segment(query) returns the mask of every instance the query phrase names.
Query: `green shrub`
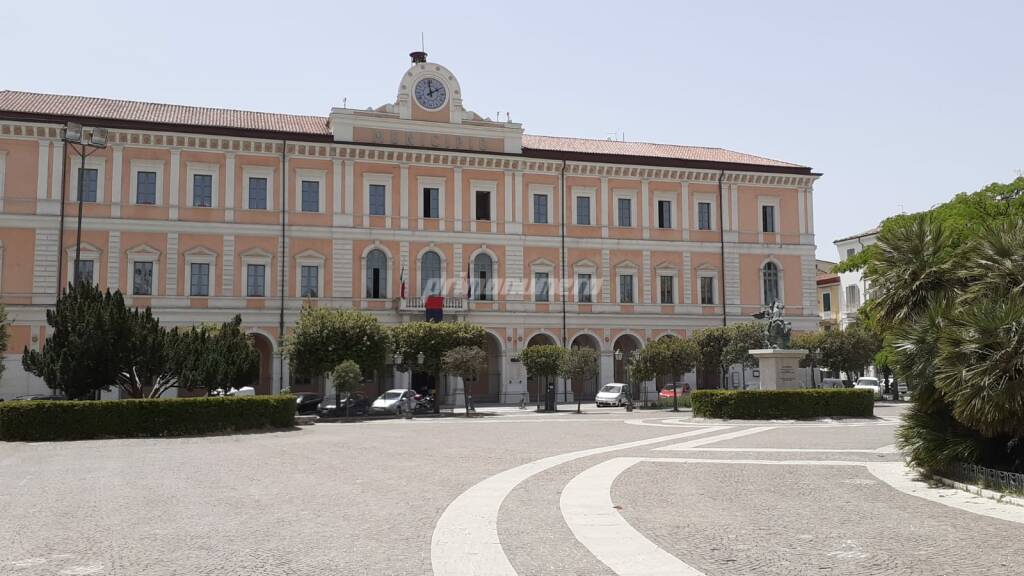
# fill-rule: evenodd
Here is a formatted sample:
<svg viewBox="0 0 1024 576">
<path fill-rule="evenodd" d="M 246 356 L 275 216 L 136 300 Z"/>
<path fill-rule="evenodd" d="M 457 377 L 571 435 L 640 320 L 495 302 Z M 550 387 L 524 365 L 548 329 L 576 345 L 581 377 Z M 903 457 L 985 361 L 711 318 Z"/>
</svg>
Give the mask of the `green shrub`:
<svg viewBox="0 0 1024 576">
<path fill-rule="evenodd" d="M 111 437 L 149 437 L 194 435 L 265 428 L 285 428 L 293 425 L 296 408 L 294 396 L 275 396 L 186 398 L 97 401 L 15 401 L 0 404 L 0 440 L 27 441 L 72 440 Z"/>
<path fill-rule="evenodd" d="M 872 391 L 863 389 L 799 389 L 795 390 L 753 390 L 739 391 L 717 390 L 699 390 L 692 393 L 693 414 L 700 417 L 734 419 L 763 419 L 833 417 L 872 417 L 874 402 Z"/>
<path fill-rule="evenodd" d="M 673 408 L 673 398 L 663 398 L 659 397 L 655 402 L 655 406 L 658 408 L 666 408 L 670 409 Z M 682 408 L 684 407 L 688 408 L 691 407 L 691 393 L 685 393 L 678 398 L 678 407 Z"/>
</svg>

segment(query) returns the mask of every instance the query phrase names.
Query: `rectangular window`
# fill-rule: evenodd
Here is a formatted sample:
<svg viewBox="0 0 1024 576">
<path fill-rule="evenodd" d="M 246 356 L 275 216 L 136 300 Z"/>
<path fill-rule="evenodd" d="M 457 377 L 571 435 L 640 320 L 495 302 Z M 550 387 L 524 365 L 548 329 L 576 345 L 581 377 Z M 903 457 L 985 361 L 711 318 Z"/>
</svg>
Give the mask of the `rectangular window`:
<svg viewBox="0 0 1024 576">
<path fill-rule="evenodd" d="M 633 286 L 633 275 L 628 275 L 624 274 L 619 276 L 619 302 L 622 303 L 630 304 L 634 303 Z"/>
<path fill-rule="evenodd" d="M 133 284 L 133 295 L 152 295 L 153 273 L 153 262 L 134 261 Z"/>
<path fill-rule="evenodd" d="M 190 268 L 190 296 L 199 296 L 204 297 L 209 296 L 209 275 L 210 265 L 207 263 L 191 263 Z"/>
<path fill-rule="evenodd" d="M 193 174 L 193 206 L 198 207 L 212 207 L 213 192 L 212 188 L 213 176 L 208 174 Z"/>
<path fill-rule="evenodd" d="M 98 178 L 98 170 L 94 168 L 87 168 L 83 169 L 79 168 L 79 180 L 81 188 L 82 202 L 97 202 Z"/>
<path fill-rule="evenodd" d="M 659 276 L 660 298 L 660 302 L 663 304 L 674 304 L 674 276 Z"/>
<path fill-rule="evenodd" d="M 534 280 L 535 302 L 548 302 L 550 299 L 549 274 L 546 272 L 536 272 L 534 275 Z"/>
<path fill-rule="evenodd" d="M 309 181 L 303 180 L 301 183 L 301 210 L 304 212 L 319 212 L 320 208 L 319 203 L 319 181 Z"/>
<path fill-rule="evenodd" d="M 618 210 L 618 226 L 623 227 L 632 227 L 631 198 L 619 198 L 617 202 Z"/>
<path fill-rule="evenodd" d="M 137 188 L 136 203 L 152 205 L 156 204 L 156 172 L 148 171 L 139 171 L 137 174 Z"/>
<path fill-rule="evenodd" d="M 576 224 L 581 225 L 591 225 L 590 208 L 590 196 L 576 196 Z"/>
<path fill-rule="evenodd" d="M 712 230 L 711 219 L 711 203 L 707 202 L 698 202 L 698 230 Z"/>
<path fill-rule="evenodd" d="M 318 298 L 318 282 L 319 266 L 312 266 L 304 265 L 301 266 L 300 289 L 300 296 L 304 298 Z"/>
<path fill-rule="evenodd" d="M 78 263 L 78 281 L 82 282 L 86 282 L 90 284 L 94 283 L 94 261 L 90 260 L 80 259 Z"/>
<path fill-rule="evenodd" d="M 386 200 L 386 186 L 381 184 L 369 184 L 369 214 L 375 216 L 385 216 Z"/>
<path fill-rule="evenodd" d="M 591 290 L 592 278 L 592 274 L 578 274 L 577 279 L 577 303 L 592 303 L 592 294 Z"/>
<path fill-rule="evenodd" d="M 247 297 L 265 297 L 265 265 L 261 264 L 249 264 L 247 267 Z"/>
<path fill-rule="evenodd" d="M 534 223 L 541 224 L 546 224 L 549 222 L 548 215 L 548 196 L 545 194 L 533 194 L 534 218 Z"/>
<path fill-rule="evenodd" d="M 855 248 L 848 248 L 846 252 L 846 258 L 848 259 L 855 255 L 856 251 Z"/>
<path fill-rule="evenodd" d="M 701 276 L 699 280 L 700 282 L 700 301 L 702 305 L 710 305 L 714 304 L 714 278 L 710 276 Z"/>
<path fill-rule="evenodd" d="M 249 177 L 248 200 L 248 209 L 267 210 L 267 178 L 261 177 Z"/>
<path fill-rule="evenodd" d="M 762 205 L 762 232 L 769 233 L 773 233 L 776 231 L 775 224 L 775 207 L 772 205 Z"/>
<path fill-rule="evenodd" d="M 825 312 L 831 312 L 831 294 L 826 292 L 822 296 L 822 310 Z"/>
<path fill-rule="evenodd" d="M 423 218 L 439 218 L 439 188 L 423 188 Z"/>
<path fill-rule="evenodd" d="M 664 229 L 672 228 L 672 202 L 665 200 L 658 200 L 658 227 Z"/>
<path fill-rule="evenodd" d="M 491 220 L 491 209 L 490 205 L 491 195 L 489 191 L 478 191 L 475 192 L 475 200 L 476 204 L 475 211 L 475 216 L 476 220 L 480 220 L 487 221 Z"/>
</svg>

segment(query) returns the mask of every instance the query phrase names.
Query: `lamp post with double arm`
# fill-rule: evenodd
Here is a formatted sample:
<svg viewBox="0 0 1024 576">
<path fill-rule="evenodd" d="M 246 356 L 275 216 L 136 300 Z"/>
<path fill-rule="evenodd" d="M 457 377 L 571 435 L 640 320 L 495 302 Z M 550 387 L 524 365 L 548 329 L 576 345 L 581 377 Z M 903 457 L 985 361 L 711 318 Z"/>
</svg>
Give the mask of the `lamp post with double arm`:
<svg viewBox="0 0 1024 576">
<path fill-rule="evenodd" d="M 91 128 L 87 140 L 85 130 L 81 124 L 69 122 L 63 130 L 62 138 L 67 145 L 79 155 L 80 165 L 77 181 L 77 201 L 78 207 L 76 240 L 73 283 L 77 284 L 80 280 L 81 235 L 83 218 L 85 167 L 86 158 L 107 146 L 107 129 L 98 127 Z M 96 182 L 97 187 L 103 184 Z"/>
</svg>

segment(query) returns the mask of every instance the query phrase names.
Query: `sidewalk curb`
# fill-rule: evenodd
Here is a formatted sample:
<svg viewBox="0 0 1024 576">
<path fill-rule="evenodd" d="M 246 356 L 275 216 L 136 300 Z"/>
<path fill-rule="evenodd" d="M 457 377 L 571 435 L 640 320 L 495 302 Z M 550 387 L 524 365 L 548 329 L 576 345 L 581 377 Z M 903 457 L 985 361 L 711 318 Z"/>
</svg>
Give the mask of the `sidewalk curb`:
<svg viewBox="0 0 1024 576">
<path fill-rule="evenodd" d="M 999 502 L 1017 506 L 1024 507 L 1024 498 L 1017 497 L 1000 492 L 983 488 L 972 484 L 968 484 L 952 480 L 938 475 L 921 472 L 922 477 L 930 479 L 940 483 L 948 487 L 955 488 L 969 493 L 978 496 Z"/>
</svg>

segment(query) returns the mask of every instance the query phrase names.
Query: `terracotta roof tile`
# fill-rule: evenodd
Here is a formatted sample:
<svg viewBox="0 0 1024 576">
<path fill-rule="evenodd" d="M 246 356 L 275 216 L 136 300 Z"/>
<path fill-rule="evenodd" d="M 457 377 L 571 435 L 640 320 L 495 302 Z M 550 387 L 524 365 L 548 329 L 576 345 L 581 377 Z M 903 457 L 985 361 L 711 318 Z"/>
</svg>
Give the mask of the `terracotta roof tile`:
<svg viewBox="0 0 1024 576">
<path fill-rule="evenodd" d="M 44 94 L 6 90 L 0 92 L 0 112 L 87 119 L 103 119 L 199 128 L 203 127 L 298 134 L 321 137 L 330 136 L 327 117 L 270 113 L 76 96 Z M 808 167 L 718 148 L 531 135 L 523 135 L 523 149 L 528 150 L 680 160 L 717 162 L 804 169 Z"/>
<path fill-rule="evenodd" d="M 803 166 L 720 148 L 716 148 L 608 140 L 528 135 L 523 136 L 523 147 L 529 149 L 610 155 L 665 158 L 683 160 L 722 162 L 768 166 L 791 167 L 795 168 Z"/>
</svg>

